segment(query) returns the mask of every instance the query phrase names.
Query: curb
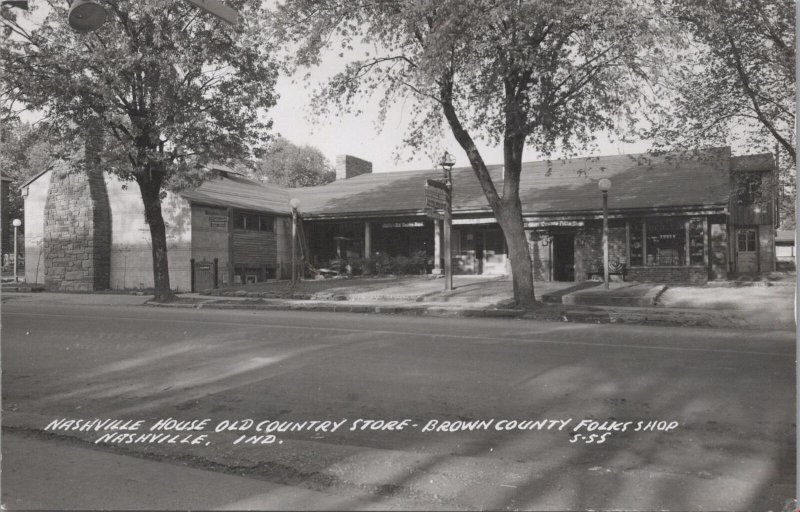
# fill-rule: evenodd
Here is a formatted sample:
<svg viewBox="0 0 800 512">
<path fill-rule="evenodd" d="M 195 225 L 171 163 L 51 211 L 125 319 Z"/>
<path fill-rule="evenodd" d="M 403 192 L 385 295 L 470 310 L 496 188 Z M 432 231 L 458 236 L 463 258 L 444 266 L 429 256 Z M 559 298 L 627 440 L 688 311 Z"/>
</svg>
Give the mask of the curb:
<svg viewBox="0 0 800 512">
<path fill-rule="evenodd" d="M 148 301 L 145 306 L 197 309 L 272 311 L 314 311 L 340 313 L 384 314 L 454 318 L 489 318 L 601 324 L 621 324 L 690 327 L 786 330 L 794 332 L 795 326 L 781 325 L 776 323 L 768 326 L 753 324 L 746 318 L 746 312 L 711 310 L 690 310 L 646 308 L 606 307 L 594 306 L 587 308 L 566 308 L 555 305 L 533 310 L 507 308 L 487 309 L 474 309 L 438 306 L 421 306 L 348 304 L 337 301 L 327 304 L 299 302 L 290 303 L 284 302 L 275 303 L 255 302 L 223 303 L 210 301 L 202 303 L 156 303 Z"/>
</svg>

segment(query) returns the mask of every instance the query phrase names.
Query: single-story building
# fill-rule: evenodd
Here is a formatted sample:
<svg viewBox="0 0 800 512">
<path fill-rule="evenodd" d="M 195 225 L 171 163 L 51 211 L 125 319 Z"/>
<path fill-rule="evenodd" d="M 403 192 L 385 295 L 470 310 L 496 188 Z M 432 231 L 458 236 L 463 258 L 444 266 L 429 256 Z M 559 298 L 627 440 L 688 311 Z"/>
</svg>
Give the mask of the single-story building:
<svg viewBox="0 0 800 512">
<path fill-rule="evenodd" d="M 630 281 L 702 283 L 735 275 L 769 272 L 775 269 L 775 165 L 771 154 L 732 157 L 730 147 L 683 153 L 623 155 L 523 163 L 520 189 L 523 216 L 537 280 L 582 281 L 601 271 L 602 196 L 596 183 L 603 177 L 612 181 L 608 202 L 610 263 Z M 441 178 L 442 170 L 372 173 L 372 163 L 350 156 L 337 157 L 337 181 L 323 186 L 291 189 L 258 183 L 229 170 L 218 169 L 196 190 L 166 196 L 163 209 L 168 231 L 171 283 L 178 291 L 289 277 L 291 233 L 291 198 L 299 199 L 308 263 L 319 269 L 334 260 L 422 254 L 431 259 L 431 268 L 442 266 L 442 221 L 427 216 L 424 186 L 427 178 Z M 123 184 L 111 176 L 67 174 L 49 170 L 24 184 L 28 282 L 40 282 L 53 289 L 141 288 L 153 285 L 148 232 L 136 183 Z M 453 168 L 453 263 L 457 274 L 502 274 L 510 272 L 504 238 L 471 168 Z M 503 167 L 497 164 L 489 169 L 496 184 L 503 180 Z"/>
<path fill-rule="evenodd" d="M 26 282 L 42 284 L 50 290 L 79 291 L 106 289 L 138 289 L 152 287 L 153 275 L 150 235 L 138 186 L 135 182 L 123 182 L 108 173 L 71 173 L 64 167 L 46 171 L 26 182 L 21 188 L 25 203 L 26 248 L 28 257 L 25 272 Z M 162 203 L 162 212 L 165 221 L 171 286 L 179 292 L 288 276 L 290 210 L 285 190 L 265 186 L 229 170 L 212 169 L 208 179 L 197 189 L 181 193 L 167 193 Z"/>
<path fill-rule="evenodd" d="M 788 266 L 793 268 L 796 262 L 795 257 L 796 246 L 795 241 L 795 230 L 776 230 L 775 242 L 776 258 L 779 266 Z"/>
</svg>

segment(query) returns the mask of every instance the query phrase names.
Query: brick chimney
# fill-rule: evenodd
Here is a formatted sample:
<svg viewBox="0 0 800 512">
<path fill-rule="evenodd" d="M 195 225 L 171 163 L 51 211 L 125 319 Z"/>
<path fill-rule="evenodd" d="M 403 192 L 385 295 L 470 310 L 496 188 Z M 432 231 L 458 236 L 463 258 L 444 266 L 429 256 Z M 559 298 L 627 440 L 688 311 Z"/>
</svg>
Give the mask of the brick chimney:
<svg viewBox="0 0 800 512">
<path fill-rule="evenodd" d="M 368 161 L 349 155 L 338 155 L 336 158 L 336 181 L 347 179 L 364 174 L 372 173 L 372 163 Z"/>
</svg>

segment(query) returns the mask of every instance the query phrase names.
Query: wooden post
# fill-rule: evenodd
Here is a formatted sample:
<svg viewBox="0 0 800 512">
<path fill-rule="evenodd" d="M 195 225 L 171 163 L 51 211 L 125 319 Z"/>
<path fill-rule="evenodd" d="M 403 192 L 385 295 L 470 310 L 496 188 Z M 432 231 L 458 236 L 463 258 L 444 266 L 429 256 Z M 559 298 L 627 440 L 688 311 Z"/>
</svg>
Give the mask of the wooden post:
<svg viewBox="0 0 800 512">
<path fill-rule="evenodd" d="M 608 216 L 607 212 L 608 204 L 608 192 L 603 190 L 603 229 L 602 236 L 604 273 L 604 285 L 605 289 L 609 289 L 609 254 L 608 239 L 609 235 L 608 230 Z"/>
<path fill-rule="evenodd" d="M 228 282 L 229 286 L 234 286 L 234 281 L 235 266 L 234 257 L 234 213 L 232 208 L 227 208 L 228 220 Z"/>
<path fill-rule="evenodd" d="M 371 246 L 371 224 L 368 220 L 366 223 L 365 221 L 364 242 L 364 256 L 365 260 L 370 260 L 372 251 Z"/>
<path fill-rule="evenodd" d="M 685 222 L 685 249 L 686 253 L 685 260 L 685 264 L 688 268 L 691 264 L 691 260 L 690 255 L 691 251 L 690 236 L 691 233 L 690 228 L 690 224 L 691 220 L 687 219 Z"/>
<path fill-rule="evenodd" d="M 191 257 L 190 262 L 190 273 L 191 271 L 190 280 L 190 290 L 193 294 L 196 291 L 195 286 L 196 288 L 195 281 L 195 259 Z"/>
<path fill-rule="evenodd" d="M 445 291 L 451 291 L 453 287 L 452 256 L 451 234 L 452 230 L 452 208 L 453 188 L 451 170 L 447 169 L 447 206 L 445 211 L 444 226 L 445 277 Z"/>
<path fill-rule="evenodd" d="M 15 283 L 18 282 L 18 226 L 14 224 L 14 244 L 13 248 L 14 254 L 14 264 L 13 268 L 14 272 L 14 279 Z"/>
<path fill-rule="evenodd" d="M 434 268 L 432 273 L 435 275 L 441 274 L 441 259 L 442 255 L 441 238 L 441 221 L 437 219 L 434 219 Z"/>
<path fill-rule="evenodd" d="M 295 208 L 292 208 L 292 226 L 291 249 L 291 282 L 293 286 L 297 284 L 297 267 L 296 262 L 297 258 L 296 251 L 297 225 L 297 212 Z"/>
<path fill-rule="evenodd" d="M 214 259 L 214 263 L 213 268 L 214 269 L 213 284 L 214 289 L 218 289 L 219 285 L 218 280 L 218 266 L 219 260 L 216 256 Z"/>
</svg>

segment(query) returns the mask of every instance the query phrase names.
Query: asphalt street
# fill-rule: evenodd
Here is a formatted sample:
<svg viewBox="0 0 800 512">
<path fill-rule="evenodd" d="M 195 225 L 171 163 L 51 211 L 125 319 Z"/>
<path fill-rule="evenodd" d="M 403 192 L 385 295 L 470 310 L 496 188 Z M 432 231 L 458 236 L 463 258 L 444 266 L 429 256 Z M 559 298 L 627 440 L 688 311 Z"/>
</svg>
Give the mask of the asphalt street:
<svg viewBox="0 0 800 512">
<path fill-rule="evenodd" d="M 795 333 L 536 322 L 515 320 L 455 319 L 311 312 L 221 311 L 123 306 L 49 304 L 9 301 L 2 306 L 3 503 L 6 508 L 192 508 L 485 509 L 782 510 L 795 492 Z M 54 419 L 142 419 L 147 434 L 158 419 L 209 420 L 202 429 L 182 434 L 207 435 L 196 444 L 97 442 L 103 432 L 45 429 Z M 274 434 L 274 441 L 254 428 L 258 423 L 303 427 Z M 434 419 L 449 431 L 422 431 Z M 239 429 L 214 432 L 218 425 Z"/>
</svg>

